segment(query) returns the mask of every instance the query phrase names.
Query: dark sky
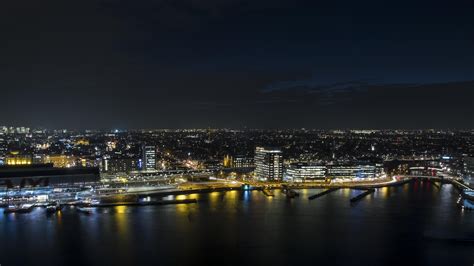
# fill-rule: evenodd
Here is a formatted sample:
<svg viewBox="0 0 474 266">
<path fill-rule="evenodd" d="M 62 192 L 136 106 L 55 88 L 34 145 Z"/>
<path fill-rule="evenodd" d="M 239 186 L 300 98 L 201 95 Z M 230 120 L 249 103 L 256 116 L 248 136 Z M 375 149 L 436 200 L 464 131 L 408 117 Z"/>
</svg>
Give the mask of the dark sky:
<svg viewBox="0 0 474 266">
<path fill-rule="evenodd" d="M 24 0 L 20 1 L 2 1 L 0 8 L 0 86 L 1 96 L 0 125 L 20 125 L 64 128 L 188 128 L 192 127 L 309 128 L 474 128 L 474 4 L 473 0 L 439 1 L 352 1 L 204 0 L 72 1 Z"/>
</svg>

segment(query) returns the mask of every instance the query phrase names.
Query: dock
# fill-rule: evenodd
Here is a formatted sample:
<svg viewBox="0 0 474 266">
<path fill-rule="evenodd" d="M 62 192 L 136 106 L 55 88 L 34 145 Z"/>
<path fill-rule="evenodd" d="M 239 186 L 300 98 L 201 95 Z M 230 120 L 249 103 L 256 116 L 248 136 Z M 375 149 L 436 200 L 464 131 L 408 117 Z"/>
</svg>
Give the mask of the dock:
<svg viewBox="0 0 474 266">
<path fill-rule="evenodd" d="M 273 191 L 272 191 L 268 189 L 262 189 L 262 193 L 268 197 L 273 197 L 274 195 Z"/>
<path fill-rule="evenodd" d="M 292 198 L 299 197 L 299 193 L 294 190 L 289 188 L 286 186 L 284 186 L 282 190 L 283 194 L 285 194 L 288 198 Z"/>
<path fill-rule="evenodd" d="M 354 203 L 360 200 L 366 196 L 375 192 L 375 189 L 372 188 L 350 199 L 350 202 L 353 203 Z"/>
<path fill-rule="evenodd" d="M 320 197 L 330 193 L 334 191 L 339 190 L 339 188 L 330 188 L 332 189 L 327 189 L 321 192 L 314 195 L 309 196 L 308 199 L 308 200 L 312 200 Z"/>
<path fill-rule="evenodd" d="M 441 186 L 435 182 L 431 182 L 431 184 L 439 189 L 441 189 Z"/>
</svg>

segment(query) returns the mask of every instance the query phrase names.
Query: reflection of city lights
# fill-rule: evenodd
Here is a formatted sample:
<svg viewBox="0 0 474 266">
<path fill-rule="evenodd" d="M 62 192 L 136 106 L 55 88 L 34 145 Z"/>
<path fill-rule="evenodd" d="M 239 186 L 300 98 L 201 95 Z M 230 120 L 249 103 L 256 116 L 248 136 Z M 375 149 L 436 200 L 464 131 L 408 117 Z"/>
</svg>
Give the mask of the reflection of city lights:
<svg viewBox="0 0 474 266">
<path fill-rule="evenodd" d="M 116 206 L 115 209 L 116 213 L 122 214 L 126 212 L 126 208 L 128 207 L 124 206 Z"/>
<path fill-rule="evenodd" d="M 176 195 L 176 200 L 183 200 L 187 198 L 187 196 L 185 195 L 178 195 L 177 197 Z"/>
</svg>

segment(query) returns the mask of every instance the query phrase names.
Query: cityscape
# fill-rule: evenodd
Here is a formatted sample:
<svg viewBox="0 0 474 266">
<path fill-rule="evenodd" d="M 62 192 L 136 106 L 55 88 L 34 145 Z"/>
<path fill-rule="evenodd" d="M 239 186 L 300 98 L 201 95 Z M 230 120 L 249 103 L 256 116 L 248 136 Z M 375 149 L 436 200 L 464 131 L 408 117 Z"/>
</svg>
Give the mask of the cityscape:
<svg viewBox="0 0 474 266">
<path fill-rule="evenodd" d="M 472 1 L 404 0 L 393 1 L 191 0 L 174 1 L 158 0 L 122 1 L 117 0 L 45 1 L 6 1 L 0 6 L 0 239 L 0 266 L 204 265 L 208 266 L 367 265 L 474 265 L 474 6 Z"/>
</svg>

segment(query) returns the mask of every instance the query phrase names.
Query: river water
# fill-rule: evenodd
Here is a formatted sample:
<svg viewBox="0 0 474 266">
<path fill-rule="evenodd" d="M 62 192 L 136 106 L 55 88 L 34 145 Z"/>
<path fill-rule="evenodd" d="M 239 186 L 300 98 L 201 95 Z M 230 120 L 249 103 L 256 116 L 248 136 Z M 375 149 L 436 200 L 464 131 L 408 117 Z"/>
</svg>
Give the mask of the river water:
<svg viewBox="0 0 474 266">
<path fill-rule="evenodd" d="M 451 185 L 443 185 L 440 189 L 427 182 L 418 181 L 400 187 L 382 188 L 355 204 L 350 204 L 349 199 L 362 191 L 342 189 L 311 201 L 307 197 L 320 191 L 316 189 L 299 190 L 301 197 L 289 200 L 279 191 L 275 191 L 275 197 L 267 197 L 258 191 L 236 191 L 180 196 L 169 196 L 169 198 L 198 198 L 198 204 L 133 207 L 122 206 L 96 209 L 92 215 L 86 215 L 67 208 L 55 215 L 47 216 L 44 209 L 38 208 L 28 214 L 0 214 L 0 262 L 2 266 L 19 265 L 318 265 L 474 265 L 474 242 L 451 241 L 474 239 L 474 211 L 463 211 L 456 204 L 459 195 Z"/>
</svg>

